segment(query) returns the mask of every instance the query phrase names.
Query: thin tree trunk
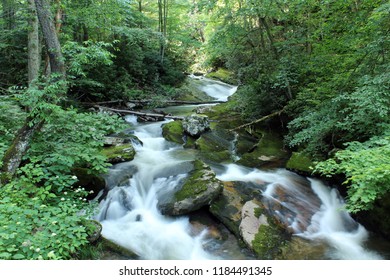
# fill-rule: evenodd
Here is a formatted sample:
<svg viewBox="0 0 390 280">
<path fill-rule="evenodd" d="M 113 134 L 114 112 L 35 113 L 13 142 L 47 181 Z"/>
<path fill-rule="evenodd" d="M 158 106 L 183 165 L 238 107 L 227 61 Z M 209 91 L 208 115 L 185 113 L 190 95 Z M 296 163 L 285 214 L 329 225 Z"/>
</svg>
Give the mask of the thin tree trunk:
<svg viewBox="0 0 390 280">
<path fill-rule="evenodd" d="M 41 60 L 40 57 L 40 52 L 39 29 L 39 25 L 34 0 L 28 0 L 29 6 L 29 21 L 28 44 L 28 82 L 31 87 L 33 85 L 33 81 L 37 79 L 38 77 Z"/>
</svg>

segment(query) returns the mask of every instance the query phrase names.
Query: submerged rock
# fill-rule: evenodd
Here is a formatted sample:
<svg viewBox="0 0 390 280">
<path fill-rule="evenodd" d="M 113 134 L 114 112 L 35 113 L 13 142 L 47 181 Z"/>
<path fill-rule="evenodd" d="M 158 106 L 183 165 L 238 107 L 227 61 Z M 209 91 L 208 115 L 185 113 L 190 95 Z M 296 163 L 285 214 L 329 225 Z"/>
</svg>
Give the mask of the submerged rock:
<svg viewBox="0 0 390 280">
<path fill-rule="evenodd" d="M 189 213 L 211 204 L 221 193 L 223 186 L 222 182 L 215 178 L 215 173 L 209 166 L 198 160 L 194 161 L 194 169 L 190 172 L 188 177 L 185 180 L 183 184 L 174 194 L 171 201 L 158 205 L 162 213 L 168 215 L 181 215 Z"/>
</svg>

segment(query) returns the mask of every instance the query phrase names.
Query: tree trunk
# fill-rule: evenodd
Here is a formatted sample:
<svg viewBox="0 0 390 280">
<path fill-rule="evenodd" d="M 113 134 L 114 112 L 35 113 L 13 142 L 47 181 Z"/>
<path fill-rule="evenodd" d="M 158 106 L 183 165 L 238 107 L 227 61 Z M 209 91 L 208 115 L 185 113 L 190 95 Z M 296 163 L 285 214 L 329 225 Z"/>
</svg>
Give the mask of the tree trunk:
<svg viewBox="0 0 390 280">
<path fill-rule="evenodd" d="M 37 79 L 38 77 L 41 60 L 40 57 L 40 53 L 39 30 L 39 25 L 34 0 L 28 0 L 29 6 L 29 14 L 28 49 L 28 82 L 31 87 L 33 85 L 33 81 Z"/>
<path fill-rule="evenodd" d="M 5 184 L 11 181 L 20 165 L 23 157 L 29 149 L 30 143 L 35 133 L 41 129 L 44 123 L 44 119 L 39 117 L 35 114 L 31 113 L 27 118 L 22 128 L 18 132 L 11 145 L 8 149 L 3 158 L 0 179 L 0 184 Z M 50 8 L 44 0 L 34 0 L 36 6 L 38 18 L 42 29 L 45 42 L 49 56 L 52 73 L 58 73 L 61 79 L 65 79 L 65 68 L 59 41 L 55 29 L 53 18 L 50 12 Z"/>
<path fill-rule="evenodd" d="M 3 165 L 1 169 L 0 182 L 0 186 L 9 183 L 16 173 L 16 172 L 22 161 L 23 156 L 24 156 L 29 148 L 31 140 L 35 133 L 35 132 L 40 130 L 43 124 L 43 120 L 39 120 L 30 126 L 30 122 L 34 120 L 30 117 L 26 119 L 26 120 L 22 128 L 19 130 L 10 147 L 5 154 L 3 158 Z"/>
<path fill-rule="evenodd" d="M 65 67 L 60 45 L 54 24 L 53 17 L 50 11 L 50 7 L 45 0 L 34 0 L 36 5 L 37 13 L 39 21 L 41 26 L 46 48 L 49 58 L 50 63 L 51 73 L 56 73 L 60 75 L 60 79 L 65 78 Z"/>
</svg>

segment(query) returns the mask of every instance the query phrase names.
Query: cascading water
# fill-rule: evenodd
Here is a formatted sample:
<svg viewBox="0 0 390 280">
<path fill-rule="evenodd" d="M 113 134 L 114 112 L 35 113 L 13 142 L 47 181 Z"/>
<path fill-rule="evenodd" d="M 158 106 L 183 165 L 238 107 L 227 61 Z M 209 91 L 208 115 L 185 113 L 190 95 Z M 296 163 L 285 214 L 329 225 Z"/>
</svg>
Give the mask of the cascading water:
<svg viewBox="0 0 390 280">
<path fill-rule="evenodd" d="M 110 190 L 100 205 L 100 211 L 96 217 L 103 226 L 103 236 L 132 251 L 143 259 L 215 259 L 205 248 L 216 253 L 222 249 L 223 253 L 217 253 L 224 258 L 252 258 L 248 254 L 240 252 L 230 242 L 228 251 L 216 243 L 206 240 L 207 231 L 193 227 L 188 218 L 184 217 L 174 219 L 162 215 L 157 205 L 173 194 L 179 184 L 190 170 L 189 164 L 194 158 L 193 151 L 184 149 L 161 138 L 161 122 L 149 124 L 138 124 L 135 117 L 129 117 L 125 119 L 135 127 L 135 135 L 143 142 L 134 144 L 137 153 L 134 161 L 116 164 L 105 178 Z M 343 210 L 343 202 L 337 191 L 326 186 L 317 180 L 307 179 L 285 170 L 278 170 L 270 172 L 262 171 L 229 163 L 222 172 L 220 166 L 216 166 L 217 178 L 223 181 L 243 181 L 259 187 L 264 207 L 293 234 L 309 240 L 325 241 L 328 245 L 329 249 L 325 258 L 336 259 L 381 259 L 380 255 L 365 248 L 368 233 L 363 227 L 351 218 L 347 212 Z M 226 101 L 228 97 L 236 91 L 236 87 L 197 76 L 198 87 L 217 100 Z M 236 134 L 231 147 L 233 161 L 239 159 L 235 151 L 237 136 Z M 193 106 L 187 109 L 193 110 Z"/>
<path fill-rule="evenodd" d="M 120 186 L 116 186 L 111 189 L 106 198 L 101 202 L 100 211 L 96 218 L 100 221 L 103 226 L 102 236 L 134 252 L 143 259 L 207 259 L 212 257 L 202 249 L 203 233 L 195 237 L 192 233 L 191 225 L 186 217 L 175 219 L 164 216 L 160 213 L 157 206 L 159 195 L 169 193 L 185 175 L 185 172 L 181 173 L 178 167 L 190 159 L 177 159 L 172 155 L 181 147 L 174 146 L 161 137 L 161 122 L 136 127 L 135 134 L 143 143 L 143 145 L 134 145 L 138 155 L 128 166 L 133 166 L 137 171 L 128 182 Z M 129 117 L 128 121 L 135 122 Z"/>
<path fill-rule="evenodd" d="M 198 80 L 199 84 L 198 88 L 204 92 L 208 95 L 214 98 L 218 101 L 227 101 L 229 96 L 236 92 L 237 88 L 237 86 L 233 86 L 222 82 L 213 80 L 203 77 L 197 77 L 192 75 L 191 77 Z"/>
<path fill-rule="evenodd" d="M 326 186 L 321 181 L 310 179 L 307 180 L 291 172 L 284 170 L 278 170 L 275 172 L 268 172 L 246 168 L 233 164 L 226 165 L 226 171 L 216 177 L 224 181 L 238 181 L 251 182 L 262 186 L 263 203 L 268 206 L 272 211 L 272 203 L 279 203 L 274 215 L 283 223 L 290 228 L 292 233 L 311 240 L 322 240 L 326 241 L 330 248 L 328 254 L 328 258 L 335 259 L 381 259 L 380 255 L 363 247 L 368 237 L 368 233 L 363 226 L 354 221 L 347 212 L 343 210 L 344 204 L 336 189 L 332 189 Z M 282 214 L 280 209 L 284 209 Z"/>
</svg>

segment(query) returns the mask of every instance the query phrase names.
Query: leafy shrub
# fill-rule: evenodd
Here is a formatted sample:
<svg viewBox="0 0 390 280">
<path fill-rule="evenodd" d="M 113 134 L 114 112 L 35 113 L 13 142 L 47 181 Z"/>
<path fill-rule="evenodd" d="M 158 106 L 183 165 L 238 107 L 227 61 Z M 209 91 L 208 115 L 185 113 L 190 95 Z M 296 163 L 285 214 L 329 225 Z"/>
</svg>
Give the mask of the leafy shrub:
<svg viewBox="0 0 390 280">
<path fill-rule="evenodd" d="M 316 165 L 315 171 L 330 176 L 333 174 L 345 174 L 347 180 L 343 183 L 348 186 L 348 195 L 347 206 L 349 211 L 355 212 L 372 209 L 375 201 L 383 196 L 390 191 L 390 127 L 388 127 L 387 134 L 381 137 L 376 136 L 363 143 L 354 141 L 346 144 L 346 149 L 337 152 L 334 157 Z"/>
<path fill-rule="evenodd" d="M 88 241 L 89 232 L 84 222 L 93 209 L 92 206 L 85 203 L 85 191 L 79 189 L 75 189 L 70 192 L 65 192 L 58 196 L 51 192 L 50 187 L 38 188 L 31 184 L 19 181 L 15 181 L 1 188 L 0 199 L 0 218 L 2 222 L 0 229 L 0 259 L 66 259 L 77 258 L 77 253 Z"/>
</svg>

